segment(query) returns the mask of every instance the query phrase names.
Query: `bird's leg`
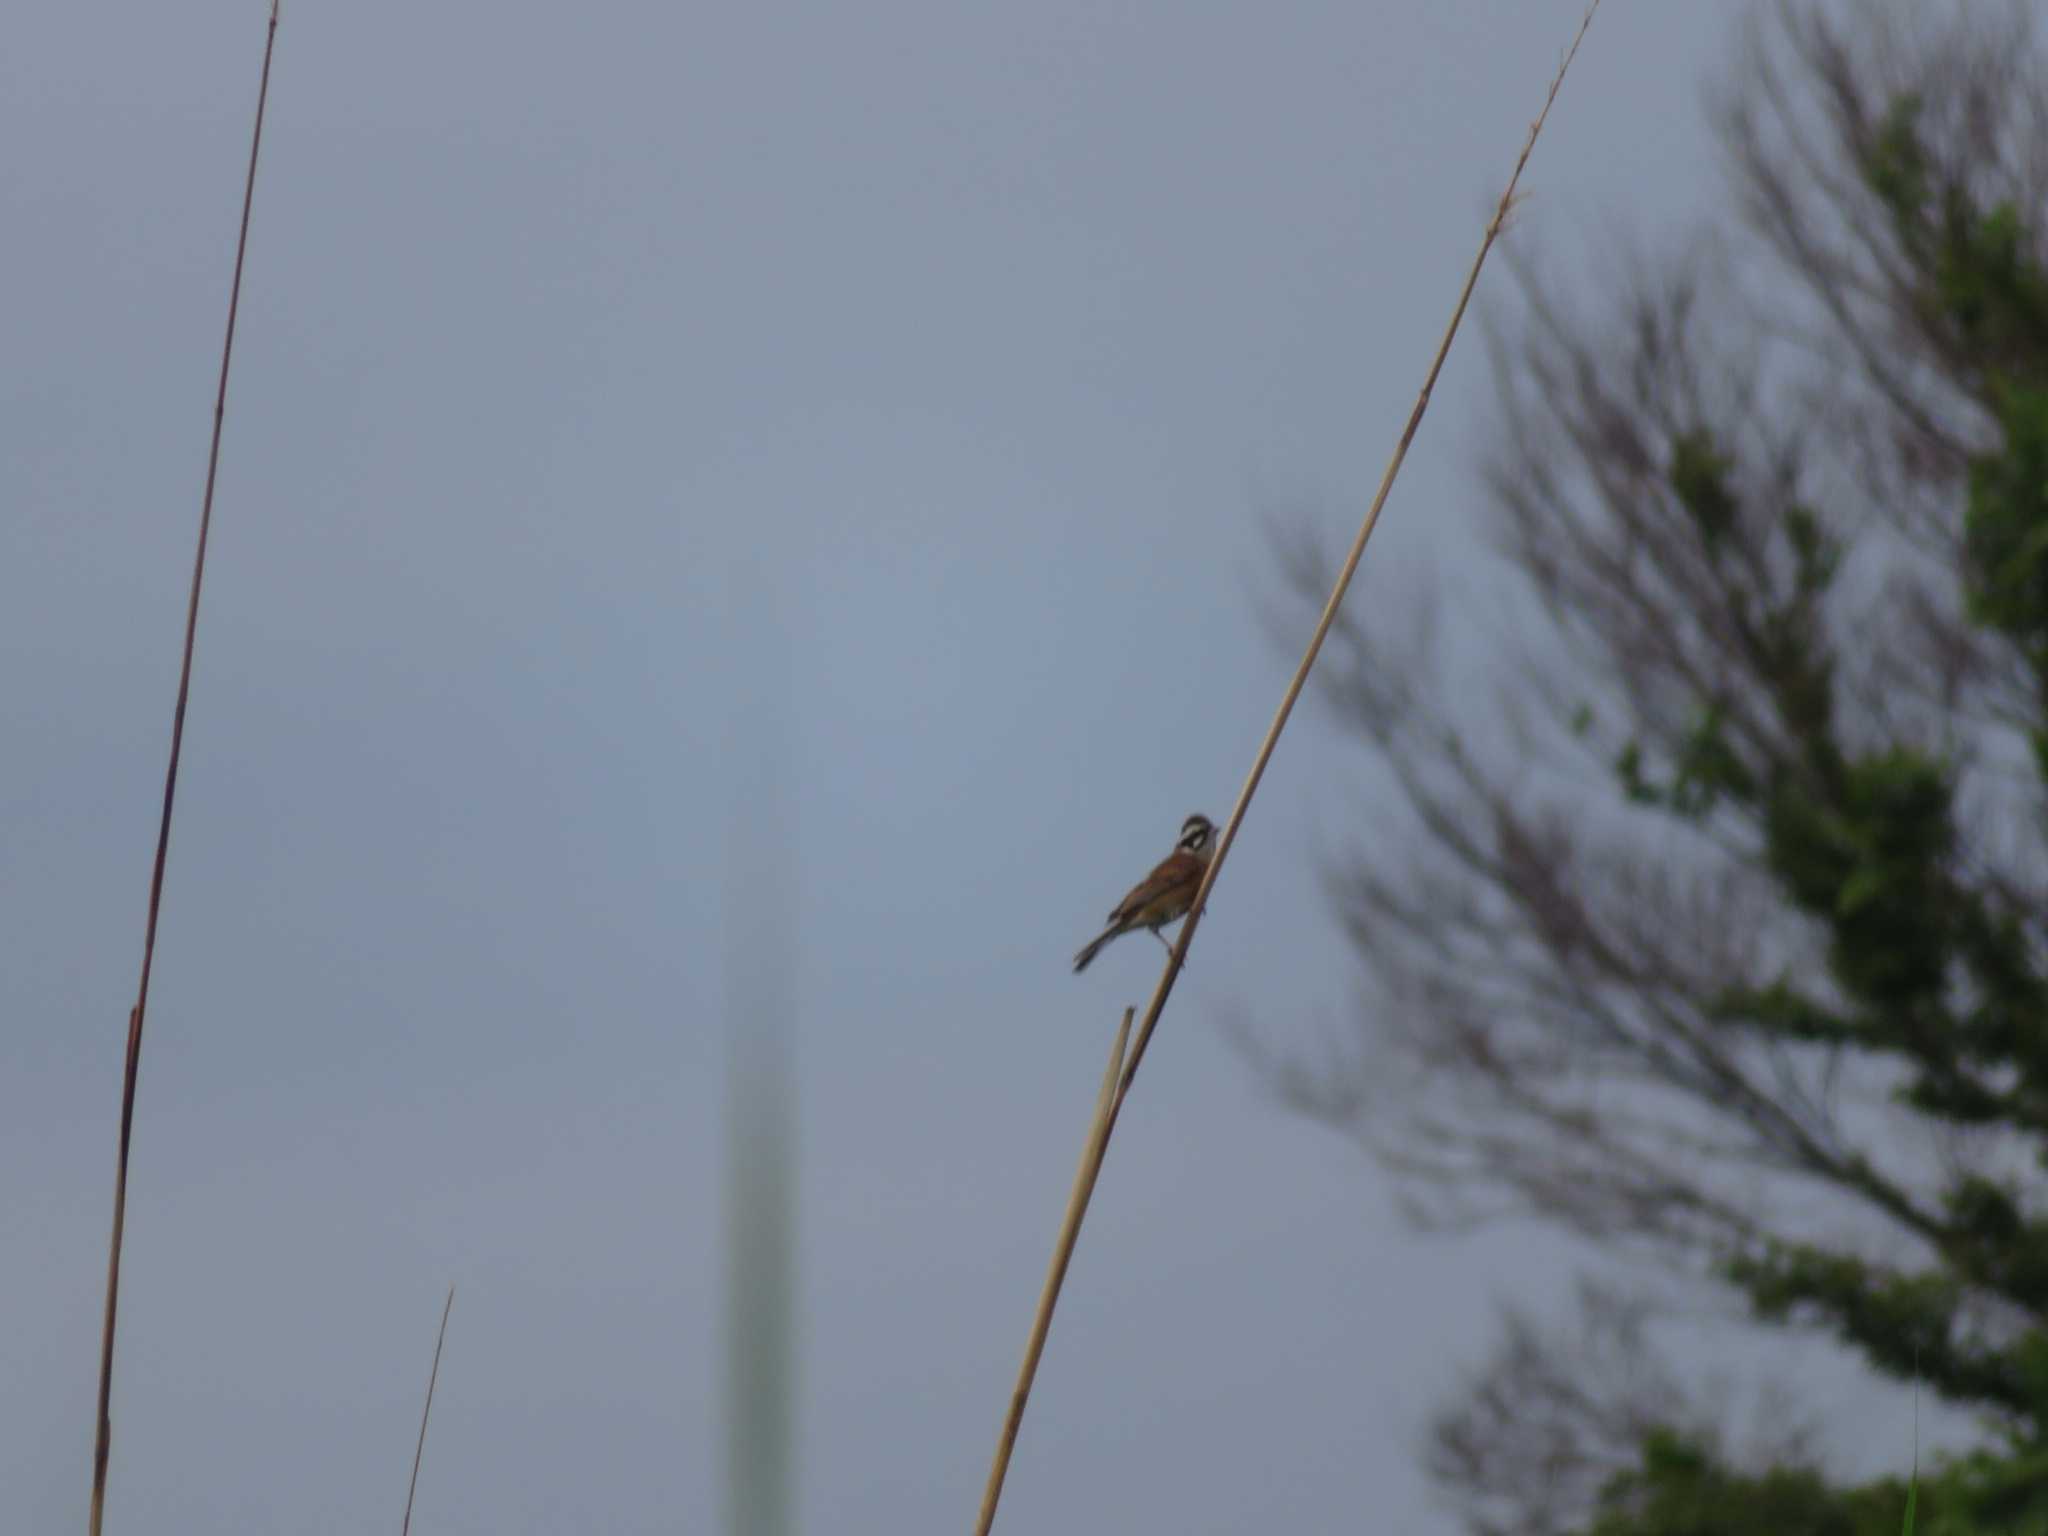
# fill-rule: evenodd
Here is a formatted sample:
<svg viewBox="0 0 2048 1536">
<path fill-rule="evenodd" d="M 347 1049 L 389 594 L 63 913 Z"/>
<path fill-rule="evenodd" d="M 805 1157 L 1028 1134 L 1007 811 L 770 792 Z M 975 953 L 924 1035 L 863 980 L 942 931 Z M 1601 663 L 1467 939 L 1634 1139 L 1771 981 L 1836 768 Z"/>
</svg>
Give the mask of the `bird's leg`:
<svg viewBox="0 0 2048 1536">
<path fill-rule="evenodd" d="M 1161 944 L 1171 959 L 1173 952 L 1173 943 L 1167 940 L 1159 927 L 1148 929 Z M 1181 963 L 1181 970 L 1188 969 L 1184 958 Z"/>
</svg>

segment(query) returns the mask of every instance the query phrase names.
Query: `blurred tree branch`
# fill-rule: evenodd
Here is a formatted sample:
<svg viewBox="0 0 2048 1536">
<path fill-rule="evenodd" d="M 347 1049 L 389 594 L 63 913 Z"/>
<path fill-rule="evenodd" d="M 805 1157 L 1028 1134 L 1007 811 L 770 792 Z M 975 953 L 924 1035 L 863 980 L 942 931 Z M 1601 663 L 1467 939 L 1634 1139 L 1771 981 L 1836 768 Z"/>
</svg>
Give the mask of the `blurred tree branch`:
<svg viewBox="0 0 2048 1536">
<path fill-rule="evenodd" d="M 2048 1426 L 2048 1211 L 2023 1176 L 2048 1157 L 2048 796 L 2048 61 L 2025 3 L 1928 12 L 1801 3 L 1757 19 L 1713 112 L 1733 176 L 1733 216 L 1702 228 L 1681 254 L 1602 274 L 1590 304 L 1511 248 L 1517 305 L 1491 332 L 1500 426 L 1481 478 L 1517 621 L 1512 645 L 1483 647 L 1438 604 L 1406 632 L 1342 614 L 1321 685 L 1365 753 L 1362 834 L 1324 859 L 1328 897 L 1366 982 L 1355 1044 L 1318 1063 L 1264 1044 L 1264 1065 L 1293 1105 L 1354 1135 L 1400 1179 L 1408 1209 L 1428 1223 L 1520 1212 L 1745 1295 L 1756 1317 L 1824 1326 L 1887 1375 L 1916 1379 L 2024 1443 Z M 1440 1425 L 1434 1467 L 1455 1488 L 1494 1497 L 1475 1530 L 1556 1531 L 1593 1517 L 1602 1481 L 1672 1426 L 1703 1444 L 1681 1407 L 1660 1428 L 1628 1393 L 1597 1402 L 1539 1360 L 1529 1323 L 1514 1322 L 1494 1374 Z M 1328 554 L 1299 529 L 1277 528 L 1273 545 L 1291 619 L 1327 585 Z M 1638 1324 L 1612 1308 L 1587 1357 L 1636 1341 Z M 1689 1452 L 1656 1463 L 1673 1477 L 1698 1472 Z M 1519 1489 L 1519 1525 L 1492 1507 Z"/>
</svg>

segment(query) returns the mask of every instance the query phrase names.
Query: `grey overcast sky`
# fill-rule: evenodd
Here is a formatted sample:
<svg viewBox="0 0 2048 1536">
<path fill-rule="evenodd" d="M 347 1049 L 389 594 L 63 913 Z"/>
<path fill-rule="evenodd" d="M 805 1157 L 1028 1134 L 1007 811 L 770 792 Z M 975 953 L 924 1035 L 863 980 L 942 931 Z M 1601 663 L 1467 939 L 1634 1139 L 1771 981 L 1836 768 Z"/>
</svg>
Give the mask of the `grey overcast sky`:
<svg viewBox="0 0 2048 1536">
<path fill-rule="evenodd" d="M 1285 678 L 1255 607 L 1271 580 L 1259 519 L 1283 502 L 1349 529 L 1367 497 L 1581 0 L 678 6 L 287 1 L 279 38 L 139 1112 L 115 1418 L 112 1530 L 395 1530 L 442 1288 L 460 1284 L 414 1528 L 425 1532 L 700 1531 L 717 1520 L 725 873 L 751 699 L 786 682 L 798 905 L 783 936 L 799 1009 L 800 1523 L 840 1534 L 962 1530 L 970 1522 L 1115 1013 L 1154 982 L 1157 947 L 1132 939 L 1074 978 L 1070 953 L 1193 809 L 1226 810 Z M 118 1088 L 264 8 L 206 3 L 23 7 L 0 54 L 0 213 L 8 232 L 0 436 L 0 965 L 0 1527 L 50 1532 L 82 1522 Z M 1569 1255 L 1523 1230 L 1452 1241 L 1414 1236 L 1359 1153 L 1271 1103 L 1220 1027 L 1234 1008 L 1304 1040 L 1353 995 L 1347 954 L 1317 901 L 1315 835 L 1373 812 L 1312 714 L 1282 747 L 1112 1153 L 1019 1446 L 1001 1530 L 1450 1531 L 1417 1462 L 1428 1414 L 1487 1351 L 1497 1302 L 1561 1298 Z M 1656 243 L 1722 190 L 1698 100 L 1741 8 L 1615 0 L 1601 16 L 1533 164 L 1514 240 L 1567 265 L 1624 230 Z M 1452 361 L 1354 599 L 1368 606 L 1466 555 L 1489 386 L 1476 333 Z M 789 625 L 780 660 L 758 661 L 732 580 L 762 570 Z"/>
</svg>

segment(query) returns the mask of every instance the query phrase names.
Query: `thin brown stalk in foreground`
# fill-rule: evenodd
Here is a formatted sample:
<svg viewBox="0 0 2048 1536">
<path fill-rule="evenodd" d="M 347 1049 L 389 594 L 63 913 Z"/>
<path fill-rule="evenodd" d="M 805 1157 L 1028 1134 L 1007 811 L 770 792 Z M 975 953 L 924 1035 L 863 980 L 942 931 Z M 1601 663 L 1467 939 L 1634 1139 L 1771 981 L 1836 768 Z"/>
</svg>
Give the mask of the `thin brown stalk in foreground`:
<svg viewBox="0 0 2048 1536">
<path fill-rule="evenodd" d="M 414 1460 L 400 1536 L 408 1536 L 418 1476 L 423 1455 L 423 1448 L 446 1330 L 456 1287 L 451 1283 L 445 1303 L 432 1362 Z"/>
<path fill-rule="evenodd" d="M 142 1030 L 145 1018 L 190 680 L 207 545 L 221 443 L 226 394 L 269 76 L 278 18 L 277 2 L 273 0 L 269 17 L 214 412 L 214 419 L 184 634 L 180 674 L 150 886 L 137 999 L 129 1017 L 98 1387 L 95 1449 L 89 1520 L 89 1536 L 101 1536 L 110 1452 L 110 1397 L 129 1159 Z"/>
<path fill-rule="evenodd" d="M 995 1464 L 984 1497 L 978 1528 L 984 1533 L 989 1529 L 1030 1389 L 1049 1329 L 1054 1305 L 1068 1267 L 1108 1135 L 1126 1047 L 1135 1010 L 1127 1007 L 1117 1030 L 1071 1194 L 1054 1249 L 1040 1303 L 1028 1340 L 1019 1379 L 997 1448 Z"/>
<path fill-rule="evenodd" d="M 1120 1110 L 1186 956 L 1194 932 L 1242 820 L 1346 594 L 1394 482 L 1418 430 L 1484 264 L 1512 209 L 1520 178 L 1600 2 L 1591 0 L 1570 46 L 1553 77 L 1541 109 L 1529 129 L 1508 182 L 1487 227 L 1413 407 L 1301 661 L 1288 686 L 1223 830 L 1214 856 L 1168 958 L 1110 1102 L 1092 1127 L 1047 1280 L 1039 1300 L 1029 1342 L 987 1482 L 976 1536 L 989 1536 L 1012 1450 L 1072 1250 Z M 1119 1055 L 1130 1012 L 1118 1037 Z"/>
</svg>

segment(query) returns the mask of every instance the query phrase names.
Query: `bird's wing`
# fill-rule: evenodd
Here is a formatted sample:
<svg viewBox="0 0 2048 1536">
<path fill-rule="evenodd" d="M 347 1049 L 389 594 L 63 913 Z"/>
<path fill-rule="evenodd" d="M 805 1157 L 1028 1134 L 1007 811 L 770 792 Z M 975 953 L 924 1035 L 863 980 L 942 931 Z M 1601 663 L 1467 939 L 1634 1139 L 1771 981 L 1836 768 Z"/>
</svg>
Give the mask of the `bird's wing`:
<svg viewBox="0 0 2048 1536">
<path fill-rule="evenodd" d="M 1190 897 L 1205 872 L 1203 862 L 1186 852 L 1177 851 L 1162 862 L 1130 891 L 1108 917 L 1108 923 L 1113 926 L 1131 924 L 1142 912 L 1184 888 Z"/>
</svg>

